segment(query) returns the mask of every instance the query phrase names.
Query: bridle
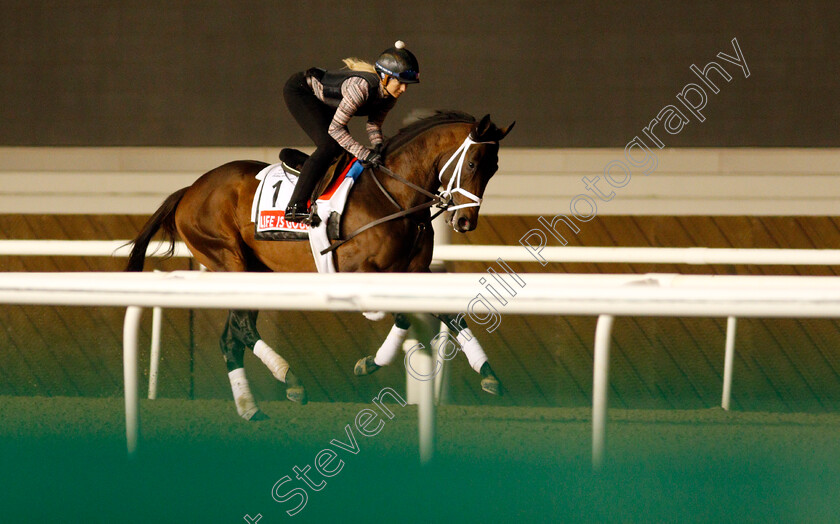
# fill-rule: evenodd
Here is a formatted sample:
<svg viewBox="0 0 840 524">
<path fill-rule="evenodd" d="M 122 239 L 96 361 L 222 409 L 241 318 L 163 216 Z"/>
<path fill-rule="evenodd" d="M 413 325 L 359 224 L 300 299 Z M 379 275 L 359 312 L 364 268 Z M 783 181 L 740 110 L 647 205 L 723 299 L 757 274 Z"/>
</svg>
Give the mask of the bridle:
<svg viewBox="0 0 840 524">
<path fill-rule="evenodd" d="M 446 190 L 440 193 L 438 198 L 446 198 L 448 202 L 444 210 L 455 210 L 468 207 L 479 207 L 483 199 L 461 188 L 461 175 L 468 150 L 472 145 L 494 143 L 492 142 L 479 142 L 475 141 L 468 135 L 466 139 L 445 164 L 438 174 L 440 182 L 443 183 L 443 174 L 452 162 L 456 160 L 456 164 L 453 173 L 448 182 Z M 472 203 L 468 203 L 452 206 L 452 193 L 458 193 L 473 201 Z"/>
<path fill-rule="evenodd" d="M 429 201 L 407 209 L 403 208 L 381 183 L 375 174 L 373 168 L 366 168 L 364 172 L 369 172 L 376 185 L 389 201 L 395 205 L 400 211 L 394 213 L 373 221 L 352 232 L 344 239 L 338 241 L 320 252 L 321 256 L 331 252 L 361 233 L 378 225 L 436 206 L 440 209 L 431 217 L 430 221 L 445 211 L 450 211 L 468 207 L 479 207 L 482 202 L 481 198 L 461 188 L 461 175 L 468 150 L 473 145 L 495 143 L 473 141 L 469 134 L 464 141 L 443 166 L 438 174 L 439 181 L 443 184 L 443 174 L 450 165 L 455 162 L 454 170 L 445 190 L 433 193 L 404 178 L 383 165 L 378 166 L 377 169 L 412 189 L 429 198 Z M 473 201 L 465 204 L 454 205 L 453 196 L 454 192 L 460 194 Z"/>
</svg>

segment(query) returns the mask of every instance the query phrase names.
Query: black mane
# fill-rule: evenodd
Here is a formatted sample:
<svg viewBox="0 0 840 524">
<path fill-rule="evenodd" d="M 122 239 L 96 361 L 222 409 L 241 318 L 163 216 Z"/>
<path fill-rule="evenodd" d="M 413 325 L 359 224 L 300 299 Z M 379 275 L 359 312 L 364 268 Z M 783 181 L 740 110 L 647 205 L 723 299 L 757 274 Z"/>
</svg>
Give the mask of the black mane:
<svg viewBox="0 0 840 524">
<path fill-rule="evenodd" d="M 402 147 L 424 132 L 439 125 L 453 123 L 476 123 L 476 118 L 469 114 L 461 111 L 446 111 L 438 110 L 433 115 L 418 120 L 402 128 L 392 137 L 385 141 L 384 148 L 386 153 L 394 151 Z"/>
</svg>

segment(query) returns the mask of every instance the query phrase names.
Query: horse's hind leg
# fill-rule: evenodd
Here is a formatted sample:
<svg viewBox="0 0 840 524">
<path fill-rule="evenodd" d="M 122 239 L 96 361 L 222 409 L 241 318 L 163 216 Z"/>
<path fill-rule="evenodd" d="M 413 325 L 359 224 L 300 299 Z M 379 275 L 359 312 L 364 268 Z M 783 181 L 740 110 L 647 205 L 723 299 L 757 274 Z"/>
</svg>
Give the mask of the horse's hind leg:
<svg viewBox="0 0 840 524">
<path fill-rule="evenodd" d="M 256 421 L 269 418 L 257 407 L 244 370 L 244 354 L 245 346 L 238 336 L 237 325 L 242 312 L 230 311 L 220 342 L 220 347 L 225 359 L 234 399 L 238 414 L 246 420 Z"/>
<path fill-rule="evenodd" d="M 457 332 L 456 339 L 469 362 L 471 367 L 482 376 L 481 385 L 483 391 L 495 395 L 501 395 L 503 390 L 500 382 L 489 364 L 487 356 L 475 337 L 468 327 L 462 315 L 441 314 L 436 316 L 451 329 Z"/>
<path fill-rule="evenodd" d="M 258 312 L 254 310 L 245 311 L 235 310 L 230 312 L 229 323 L 237 340 L 245 347 L 252 349 L 254 353 L 266 366 L 277 380 L 287 384 L 286 396 L 289 400 L 306 404 L 307 396 L 304 387 L 297 377 L 290 371 L 288 362 L 262 340 L 257 330 L 256 323 Z"/>
<path fill-rule="evenodd" d="M 372 374 L 381 367 L 392 363 L 401 348 L 406 338 L 410 324 L 407 316 L 403 314 L 394 314 L 394 324 L 385 340 L 378 350 L 375 356 L 370 355 L 358 360 L 354 368 L 354 375 L 361 376 Z"/>
</svg>

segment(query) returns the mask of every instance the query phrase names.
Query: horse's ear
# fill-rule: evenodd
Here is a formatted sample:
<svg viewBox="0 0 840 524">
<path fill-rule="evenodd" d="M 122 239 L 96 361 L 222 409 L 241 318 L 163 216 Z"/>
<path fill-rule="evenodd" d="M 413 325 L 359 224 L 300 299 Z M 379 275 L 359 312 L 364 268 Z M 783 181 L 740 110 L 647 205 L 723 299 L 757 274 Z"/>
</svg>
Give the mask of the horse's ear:
<svg viewBox="0 0 840 524">
<path fill-rule="evenodd" d="M 491 123 L 490 115 L 486 114 L 475 126 L 473 130 L 472 134 L 477 141 L 481 141 L 484 136 L 489 130 L 492 124 Z"/>
<path fill-rule="evenodd" d="M 500 141 L 514 128 L 516 121 L 513 121 L 510 125 L 505 128 L 499 130 L 499 135 L 497 140 Z"/>
</svg>

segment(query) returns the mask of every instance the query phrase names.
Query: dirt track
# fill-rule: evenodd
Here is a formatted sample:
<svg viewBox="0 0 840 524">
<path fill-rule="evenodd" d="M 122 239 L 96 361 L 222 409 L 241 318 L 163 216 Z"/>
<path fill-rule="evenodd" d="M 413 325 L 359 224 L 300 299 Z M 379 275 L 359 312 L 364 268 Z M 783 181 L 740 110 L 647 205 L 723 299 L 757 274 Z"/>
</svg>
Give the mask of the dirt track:
<svg viewBox="0 0 840 524">
<path fill-rule="evenodd" d="M 367 404 L 315 403 L 303 407 L 280 401 L 261 404 L 271 420 L 253 425 L 239 421 L 229 401 L 160 400 L 142 403 L 141 457 L 133 464 L 125 463 L 123 404 L 121 398 L 99 399 L 0 397 L 3 522 L 245 522 L 243 516 L 262 514 L 261 524 L 285 521 L 501 522 L 519 518 L 538 521 L 691 521 L 728 520 L 835 521 L 840 511 L 840 415 L 729 413 L 718 410 L 680 411 L 611 411 L 607 442 L 609 463 L 598 475 L 590 469 L 591 415 L 588 409 L 443 406 L 438 417 L 438 461 L 427 469 L 418 467 L 416 408 L 387 404 L 395 414 L 375 436 L 363 437 L 354 428 L 355 417 Z M 333 449 L 343 465 L 332 477 L 323 477 L 312 468 L 308 474 L 318 491 L 296 479 L 293 467 L 311 467 L 321 449 Z M 300 496 L 280 503 L 272 499 L 272 487 L 287 474 L 291 480 L 275 493 L 280 496 L 298 486 L 307 491 L 309 501 L 293 518 L 285 513 L 300 503 Z M 356 454 L 331 444 L 332 439 L 351 444 L 344 426 L 349 424 L 354 435 Z"/>
</svg>

